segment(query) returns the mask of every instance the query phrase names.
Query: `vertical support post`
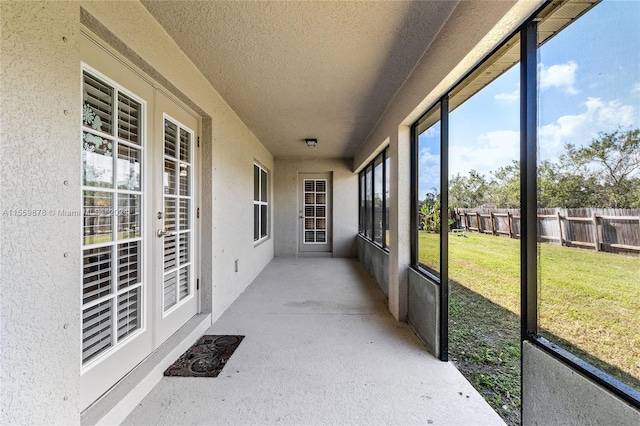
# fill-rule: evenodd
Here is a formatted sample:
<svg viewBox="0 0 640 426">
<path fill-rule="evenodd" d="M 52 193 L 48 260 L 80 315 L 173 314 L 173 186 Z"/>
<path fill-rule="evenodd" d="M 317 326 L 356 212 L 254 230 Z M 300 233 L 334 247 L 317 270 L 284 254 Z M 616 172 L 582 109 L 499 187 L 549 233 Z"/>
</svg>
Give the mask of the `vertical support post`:
<svg viewBox="0 0 640 426">
<path fill-rule="evenodd" d="M 448 361 L 448 329 L 449 305 L 448 241 L 449 236 L 448 227 L 448 199 L 449 193 L 448 189 L 449 139 L 449 99 L 447 94 L 441 100 L 440 108 L 441 116 L 441 130 L 440 151 L 441 155 L 440 172 L 440 196 L 441 212 L 440 216 L 441 220 L 440 243 L 440 275 L 441 279 L 440 292 L 440 355 L 439 357 L 441 361 Z"/>
<path fill-rule="evenodd" d="M 557 222 L 558 226 L 559 238 L 559 243 L 562 247 L 564 245 L 563 232 L 562 225 L 562 221 L 561 217 L 560 212 L 556 212 Z"/>
<path fill-rule="evenodd" d="M 483 233 L 482 226 L 480 213 L 476 211 L 477 228 L 479 233 Z"/>
<path fill-rule="evenodd" d="M 389 241 L 389 268 L 388 272 L 389 292 L 388 304 L 390 312 L 397 321 L 405 321 L 407 317 L 408 305 L 408 281 L 409 269 L 412 262 L 411 258 L 413 251 L 411 245 L 417 235 L 417 225 L 412 212 L 411 206 L 417 198 L 412 191 L 416 191 L 412 182 L 412 171 L 415 171 L 411 165 L 412 148 L 411 127 L 407 126 L 399 126 L 397 132 L 392 133 L 389 138 L 390 147 L 389 156 L 391 160 L 389 169 L 390 177 L 390 196 L 389 200 L 390 208 L 389 222 L 390 226 Z"/>
<path fill-rule="evenodd" d="M 601 246 L 599 240 L 598 225 L 597 220 L 597 216 L 595 212 L 592 213 L 593 229 L 594 247 L 596 251 L 601 251 Z"/>
<path fill-rule="evenodd" d="M 512 220 L 511 213 L 510 211 L 507 211 L 507 222 L 508 226 L 509 236 L 510 239 L 513 238 Z"/>
<path fill-rule="evenodd" d="M 524 25 L 521 31 L 520 106 L 520 144 L 521 228 L 520 233 L 521 239 L 521 337 L 523 341 L 536 334 L 538 329 L 537 318 L 537 192 L 537 22 L 532 20 Z"/>
</svg>

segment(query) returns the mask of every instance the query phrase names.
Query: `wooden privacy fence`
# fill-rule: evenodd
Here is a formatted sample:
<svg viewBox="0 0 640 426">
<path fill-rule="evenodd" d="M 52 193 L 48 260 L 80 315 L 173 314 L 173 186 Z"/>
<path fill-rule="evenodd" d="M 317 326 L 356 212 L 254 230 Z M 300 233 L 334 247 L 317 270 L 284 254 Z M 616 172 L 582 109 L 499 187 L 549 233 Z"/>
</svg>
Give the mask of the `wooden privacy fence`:
<svg viewBox="0 0 640 426">
<path fill-rule="evenodd" d="M 572 209 L 547 208 L 539 209 L 537 214 L 538 228 L 538 241 L 555 243 L 571 247 L 593 248 L 598 251 L 640 255 L 640 209 L 600 209 L 590 208 Z M 520 209 L 497 209 L 479 208 L 477 209 L 454 209 L 452 214 L 456 228 L 464 228 L 468 230 L 495 235 L 503 235 L 513 238 L 520 238 Z"/>
</svg>

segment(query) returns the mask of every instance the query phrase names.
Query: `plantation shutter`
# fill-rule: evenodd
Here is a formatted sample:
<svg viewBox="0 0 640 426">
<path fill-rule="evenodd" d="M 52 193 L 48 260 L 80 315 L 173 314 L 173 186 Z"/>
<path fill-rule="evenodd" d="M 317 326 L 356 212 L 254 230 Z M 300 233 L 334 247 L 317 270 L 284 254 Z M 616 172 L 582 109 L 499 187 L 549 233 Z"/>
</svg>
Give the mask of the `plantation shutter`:
<svg viewBox="0 0 640 426">
<path fill-rule="evenodd" d="M 163 193 L 164 204 L 163 269 L 164 273 L 163 284 L 163 308 L 165 312 L 189 297 L 192 293 L 190 277 L 191 266 L 190 247 L 192 236 L 191 222 L 192 204 L 191 178 L 193 133 L 168 119 L 164 120 L 164 189 Z"/>
<path fill-rule="evenodd" d="M 327 181 L 323 179 L 305 179 L 303 185 L 304 195 L 303 193 L 304 231 L 304 244 L 325 244 L 327 240 Z"/>
<path fill-rule="evenodd" d="M 87 71 L 83 71 L 83 134 L 82 141 L 83 175 L 83 212 L 82 357 L 83 365 L 120 344 L 123 340 L 142 327 L 142 303 L 143 279 L 141 270 L 142 260 L 142 156 L 141 124 L 142 104 L 131 96 Z"/>
</svg>

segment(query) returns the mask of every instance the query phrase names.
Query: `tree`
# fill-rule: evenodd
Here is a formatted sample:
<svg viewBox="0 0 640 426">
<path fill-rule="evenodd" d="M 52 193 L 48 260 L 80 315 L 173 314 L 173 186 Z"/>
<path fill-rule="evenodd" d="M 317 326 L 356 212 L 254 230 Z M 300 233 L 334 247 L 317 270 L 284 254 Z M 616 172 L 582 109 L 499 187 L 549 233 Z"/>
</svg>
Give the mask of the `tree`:
<svg viewBox="0 0 640 426">
<path fill-rule="evenodd" d="M 514 160 L 510 165 L 501 167 L 490 175 L 494 177 L 489 183 L 490 202 L 497 208 L 519 208 L 520 204 L 520 168 L 519 161 Z"/>
<path fill-rule="evenodd" d="M 440 201 L 439 196 L 434 203 L 430 205 L 426 203 L 422 205 L 420 212 L 422 229 L 431 232 L 439 233 L 441 228 L 440 223 L 441 223 L 440 216 Z"/>
<path fill-rule="evenodd" d="M 538 207 L 545 208 L 569 208 L 598 207 L 600 195 L 599 187 L 596 179 L 594 175 L 576 171 L 567 166 L 565 157 L 561 156 L 557 162 L 543 161 L 538 168 Z"/>
<path fill-rule="evenodd" d="M 453 208 L 475 208 L 489 203 L 489 186 L 484 175 L 483 175 L 471 169 L 468 176 L 461 176 L 459 173 L 450 180 L 449 191 L 449 205 Z"/>
<path fill-rule="evenodd" d="M 598 183 L 602 186 L 604 198 L 601 203 L 613 208 L 629 208 L 637 197 L 638 189 L 636 175 L 640 170 L 640 129 L 633 129 L 625 131 L 619 129 L 611 133 L 602 133 L 587 146 L 577 148 L 572 145 L 566 145 L 567 153 L 566 157 L 576 163 L 596 170 Z"/>
<path fill-rule="evenodd" d="M 435 187 L 433 192 L 427 193 L 424 201 L 419 202 L 419 218 L 421 229 L 429 232 L 440 233 L 442 228 L 441 211 L 441 201 L 440 194 L 436 192 Z M 451 214 L 451 208 L 448 208 L 447 215 L 447 223 L 448 229 L 455 224 L 455 219 Z"/>
<path fill-rule="evenodd" d="M 424 200 L 419 202 L 420 222 L 421 228 L 427 231 L 439 233 L 440 231 L 440 195 L 435 187 L 433 191 L 426 194 Z"/>
<path fill-rule="evenodd" d="M 538 208 L 582 208 L 586 207 L 607 208 L 640 208 L 640 128 L 623 131 L 619 129 L 611 133 L 601 133 L 586 146 L 578 147 L 572 144 L 565 144 L 565 153 L 554 160 L 544 160 L 538 166 Z M 518 160 L 489 173 L 489 179 L 472 169 L 467 176 L 457 174 L 450 180 L 449 193 L 449 205 L 453 208 L 474 208 L 489 205 L 499 208 L 517 208 L 520 204 L 520 166 Z"/>
</svg>

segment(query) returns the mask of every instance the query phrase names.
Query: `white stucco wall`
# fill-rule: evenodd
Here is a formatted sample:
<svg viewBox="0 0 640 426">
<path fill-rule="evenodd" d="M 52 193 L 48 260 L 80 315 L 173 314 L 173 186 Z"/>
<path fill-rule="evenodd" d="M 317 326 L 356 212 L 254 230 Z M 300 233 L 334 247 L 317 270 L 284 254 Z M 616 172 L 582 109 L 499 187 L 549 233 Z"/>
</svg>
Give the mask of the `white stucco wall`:
<svg viewBox="0 0 640 426">
<path fill-rule="evenodd" d="M 203 310 L 212 311 L 214 321 L 252 281 L 273 256 L 274 238 L 254 248 L 253 241 L 253 161 L 257 160 L 270 169 L 274 168 L 273 158 L 142 6 L 136 2 L 4 2 L 0 3 L 2 23 L 0 109 L 2 114 L 0 209 L 58 209 L 77 210 L 81 205 L 80 174 L 80 61 L 78 49 L 81 7 L 85 9 L 138 56 L 165 78 L 210 119 L 210 131 L 203 134 L 202 162 L 203 172 L 201 214 L 203 237 L 208 239 L 211 248 L 202 260 L 202 287 L 210 286 L 212 294 Z M 1 217 L 1 361 L 1 424 L 22 423 L 29 424 L 76 423 L 80 422 L 79 383 L 80 355 L 81 217 Z M 240 267 L 237 273 L 233 270 L 236 258 Z"/>
<path fill-rule="evenodd" d="M 275 256 L 296 256 L 298 252 L 299 219 L 298 188 L 298 177 L 300 173 L 317 173 L 332 172 L 333 180 L 333 257 L 356 257 L 356 236 L 358 232 L 358 177 L 351 170 L 351 160 L 347 159 L 275 159 L 274 186 L 275 221 L 273 225 L 275 240 Z"/>
<path fill-rule="evenodd" d="M 79 27 L 79 6 L 67 3 L 11 3 L 2 1 L 0 5 L 2 40 L 0 55 L 1 70 L 0 101 L 1 132 L 0 179 L 0 239 L 1 245 L 0 272 L 0 293 L 1 409 L 0 424 L 25 424 L 78 423 L 80 350 L 80 243 L 81 217 L 58 217 L 57 209 L 77 210 L 81 206 L 80 175 L 80 65 L 78 53 Z M 12 209 L 28 209 L 40 216 L 12 216 Z"/>
</svg>

